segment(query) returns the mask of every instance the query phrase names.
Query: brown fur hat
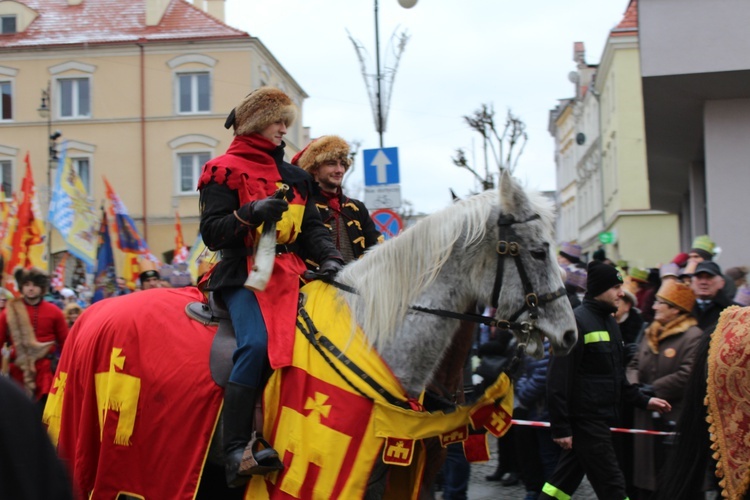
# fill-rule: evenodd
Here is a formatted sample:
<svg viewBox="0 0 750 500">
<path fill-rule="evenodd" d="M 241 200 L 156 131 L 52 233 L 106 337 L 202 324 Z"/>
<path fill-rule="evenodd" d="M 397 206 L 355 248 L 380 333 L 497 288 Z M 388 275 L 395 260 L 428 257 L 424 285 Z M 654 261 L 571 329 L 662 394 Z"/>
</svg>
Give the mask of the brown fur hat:
<svg viewBox="0 0 750 500">
<path fill-rule="evenodd" d="M 20 291 L 25 283 L 30 282 L 42 288 L 43 293 L 47 293 L 50 282 L 49 276 L 43 271 L 37 268 L 24 269 L 22 268 L 16 268 L 14 272 L 14 276 Z"/>
<path fill-rule="evenodd" d="M 350 154 L 350 145 L 342 138 L 335 135 L 326 135 L 314 140 L 306 147 L 292 158 L 292 164 L 296 165 L 310 173 L 314 173 L 321 164 L 327 161 L 334 160 L 341 160 L 347 170 L 351 163 Z"/>
<path fill-rule="evenodd" d="M 296 116 L 296 109 L 291 99 L 281 90 L 271 87 L 260 87 L 245 97 L 242 101 L 233 111 L 233 122 L 235 135 L 240 136 L 261 132 L 269 125 L 281 120 L 288 126 L 292 124 Z"/>
</svg>

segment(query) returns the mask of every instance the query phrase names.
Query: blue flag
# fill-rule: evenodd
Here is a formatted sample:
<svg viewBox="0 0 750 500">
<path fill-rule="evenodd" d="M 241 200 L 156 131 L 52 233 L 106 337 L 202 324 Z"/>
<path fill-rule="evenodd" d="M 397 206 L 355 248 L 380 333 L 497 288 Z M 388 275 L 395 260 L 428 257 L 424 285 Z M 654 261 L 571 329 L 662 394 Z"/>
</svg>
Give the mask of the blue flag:
<svg viewBox="0 0 750 500">
<path fill-rule="evenodd" d="M 102 218 L 99 230 L 99 243 L 97 255 L 97 262 L 95 283 L 96 291 L 92 299 L 92 303 L 103 298 L 110 297 L 116 286 L 116 276 L 114 258 L 109 232 L 107 216 L 105 211 L 102 207 Z"/>
</svg>

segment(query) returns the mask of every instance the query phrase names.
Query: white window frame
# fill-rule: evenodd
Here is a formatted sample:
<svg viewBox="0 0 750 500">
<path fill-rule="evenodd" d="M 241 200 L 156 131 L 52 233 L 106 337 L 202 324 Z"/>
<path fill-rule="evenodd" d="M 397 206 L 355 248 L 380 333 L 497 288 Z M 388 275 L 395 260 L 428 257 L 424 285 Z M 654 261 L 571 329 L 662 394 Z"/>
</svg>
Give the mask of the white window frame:
<svg viewBox="0 0 750 500">
<path fill-rule="evenodd" d="M 197 162 L 194 160 L 192 165 L 193 187 L 189 190 L 182 190 L 182 168 L 181 158 L 186 155 L 203 155 L 207 155 L 207 161 L 215 156 L 215 149 L 219 143 L 217 139 L 201 134 L 187 134 L 189 135 L 180 136 L 172 140 L 168 144 L 173 152 L 174 177 L 173 190 L 174 196 L 180 197 L 191 196 L 198 196 L 197 185 L 203 166 L 205 162 Z"/>
<path fill-rule="evenodd" d="M 13 159 L 0 157 L 0 193 L 3 193 L 5 195 L 5 199 L 9 201 L 12 198 L 13 192 L 15 172 L 15 167 Z M 3 192 L 2 186 L 5 182 L 3 175 L 4 167 L 7 163 L 10 173 L 9 192 Z"/>
<path fill-rule="evenodd" d="M 76 173 L 80 179 L 88 195 L 92 197 L 92 187 L 93 171 L 92 158 L 87 155 L 78 155 L 74 154 L 70 156 L 72 165 Z M 80 167 L 82 160 L 86 162 L 88 169 L 88 178 L 86 181 L 80 174 Z"/>
<path fill-rule="evenodd" d="M 92 117 L 92 81 L 90 76 L 69 76 L 56 78 L 55 106 L 57 117 L 62 120 L 79 119 L 87 119 Z M 73 84 L 71 99 L 71 115 L 63 115 L 62 110 L 63 103 L 62 86 L 62 81 L 71 81 Z M 81 108 L 79 84 L 82 81 L 86 81 L 88 85 L 88 114 L 81 113 Z"/>
<path fill-rule="evenodd" d="M 201 54 L 183 54 L 173 58 L 167 62 L 168 67 L 172 70 L 173 76 L 173 108 L 176 115 L 203 115 L 212 113 L 214 105 L 214 80 L 213 69 L 218 62 L 216 58 Z M 185 111 L 181 111 L 180 86 L 180 78 L 186 76 L 191 76 L 191 100 L 190 109 Z M 198 94 L 197 75 L 206 75 L 208 79 L 208 108 L 204 110 L 198 110 Z"/>
<path fill-rule="evenodd" d="M 176 153 L 176 167 L 177 171 L 176 180 L 176 195 L 182 196 L 197 195 L 197 186 L 204 162 L 199 159 L 199 155 L 206 155 L 206 162 L 212 158 L 212 153 L 204 149 L 192 149 L 190 150 L 181 150 Z M 182 158 L 187 156 L 193 157 L 192 168 L 193 186 L 188 190 L 182 190 Z"/>
<path fill-rule="evenodd" d="M 15 14 L 2 14 L 4 15 L 0 15 L 0 33 L 5 34 L 13 34 L 18 33 L 19 25 L 19 20 L 17 15 Z M 2 22 L 7 18 L 11 18 L 15 20 L 15 29 L 12 31 L 4 31 L 2 27 Z"/>
<path fill-rule="evenodd" d="M 15 102 L 14 95 L 14 81 L 9 79 L 0 79 L 0 122 L 12 122 L 14 119 L 14 106 Z M 9 107 L 10 117 L 5 119 L 4 115 L 6 110 L 3 104 L 2 99 L 2 87 L 6 85 L 9 87 L 10 93 L 10 102 L 8 106 Z"/>
<path fill-rule="evenodd" d="M 207 114 L 211 113 L 212 105 L 212 75 L 210 71 L 187 71 L 175 73 L 175 87 L 176 109 L 177 114 L 182 115 L 194 115 Z M 198 109 L 199 103 L 198 77 L 205 76 L 208 81 L 208 104 L 207 109 Z M 190 105 L 188 110 L 181 110 L 181 80 L 186 77 L 190 77 Z"/>
</svg>

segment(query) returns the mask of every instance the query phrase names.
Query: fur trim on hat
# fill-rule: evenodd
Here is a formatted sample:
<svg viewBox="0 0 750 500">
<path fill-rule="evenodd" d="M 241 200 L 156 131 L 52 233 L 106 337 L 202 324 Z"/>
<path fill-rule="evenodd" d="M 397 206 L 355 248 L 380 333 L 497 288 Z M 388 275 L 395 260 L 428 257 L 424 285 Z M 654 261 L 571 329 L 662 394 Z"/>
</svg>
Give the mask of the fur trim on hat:
<svg viewBox="0 0 750 500">
<path fill-rule="evenodd" d="M 237 136 L 249 135 L 253 133 L 260 133 L 268 126 L 278 121 L 283 121 L 287 126 L 291 125 L 296 117 L 296 109 L 291 99 L 280 89 L 269 87 L 260 87 L 248 95 L 234 110 L 235 114 L 234 129 Z"/>
<path fill-rule="evenodd" d="M 17 268 L 14 272 L 14 277 L 20 291 L 24 283 L 30 282 L 42 288 L 42 293 L 46 295 L 50 283 L 49 276 L 41 270 L 37 268 L 24 269 L 22 268 Z"/>
<path fill-rule="evenodd" d="M 351 163 L 350 154 L 350 145 L 342 138 L 335 135 L 327 135 L 314 140 L 309 144 L 292 159 L 292 164 L 296 165 L 300 167 L 311 174 L 315 172 L 324 162 L 334 160 L 340 160 L 347 170 Z"/>
</svg>

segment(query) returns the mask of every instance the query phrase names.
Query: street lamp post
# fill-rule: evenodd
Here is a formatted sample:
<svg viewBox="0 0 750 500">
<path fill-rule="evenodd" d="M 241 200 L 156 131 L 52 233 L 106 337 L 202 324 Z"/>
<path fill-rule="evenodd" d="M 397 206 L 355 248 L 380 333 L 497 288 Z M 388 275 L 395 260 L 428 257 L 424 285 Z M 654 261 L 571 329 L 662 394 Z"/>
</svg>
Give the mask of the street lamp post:
<svg viewBox="0 0 750 500">
<path fill-rule="evenodd" d="M 379 25 L 379 0 L 374 0 L 375 37 L 376 67 L 375 81 L 373 90 L 371 79 L 373 75 L 368 73 L 366 69 L 364 48 L 361 43 L 357 41 L 349 34 L 349 38 L 354 47 L 360 62 L 361 70 L 371 101 L 375 122 L 376 130 L 379 135 L 379 144 L 383 149 L 383 134 L 385 130 L 393 83 L 400 59 L 409 37 L 405 32 L 399 35 L 395 55 L 395 60 L 391 68 L 385 68 L 385 72 L 381 71 Z M 418 0 L 398 0 L 401 6 L 408 9 L 416 4 Z"/>
<path fill-rule="evenodd" d="M 37 111 L 40 117 L 47 120 L 48 156 L 47 181 L 47 202 L 48 208 L 51 201 L 52 193 L 52 172 L 56 165 L 57 157 L 57 141 L 62 135 L 59 129 L 52 133 L 52 101 L 49 81 L 47 88 L 42 90 L 41 103 Z M 47 238 L 47 250 L 48 270 L 51 272 L 53 268 L 52 247 L 52 224 L 48 219 Z"/>
</svg>

